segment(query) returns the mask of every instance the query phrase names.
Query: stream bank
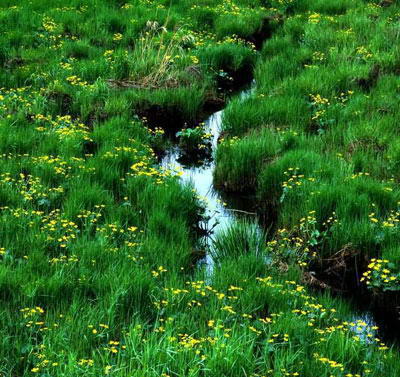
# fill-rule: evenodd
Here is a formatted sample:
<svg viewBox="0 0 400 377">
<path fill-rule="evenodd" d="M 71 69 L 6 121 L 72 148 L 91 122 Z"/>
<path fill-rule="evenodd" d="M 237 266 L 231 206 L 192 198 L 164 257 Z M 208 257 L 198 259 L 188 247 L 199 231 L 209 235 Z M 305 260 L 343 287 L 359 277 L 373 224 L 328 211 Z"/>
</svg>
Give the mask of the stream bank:
<svg viewBox="0 0 400 377">
<path fill-rule="evenodd" d="M 213 246 L 213 234 L 233 223 L 237 217 L 246 216 L 257 220 L 263 229 L 274 228 L 277 222 L 278 205 L 269 207 L 257 201 L 253 194 L 245 197 L 236 193 L 228 193 L 213 186 L 213 174 L 216 165 L 213 159 L 221 135 L 221 127 L 226 101 L 220 98 L 206 103 L 203 114 L 199 118 L 206 119 L 203 126 L 204 132 L 211 135 L 210 150 L 205 159 L 196 158 L 192 161 L 178 144 L 175 135 L 179 129 L 195 127 L 200 121 L 188 121 L 173 109 L 166 113 L 162 108 L 151 108 L 147 116 L 156 126 L 163 124 L 167 130 L 171 131 L 169 136 L 173 139 L 172 146 L 164 153 L 160 151 L 158 155 L 160 165 L 165 169 L 181 170 L 183 174 L 182 180 L 184 184 L 191 182 L 199 197 L 207 203 L 207 212 L 201 228 L 205 245 L 204 249 L 196 253 L 196 260 L 206 264 L 207 268 L 212 269 L 213 261 L 206 249 Z M 395 291 L 376 294 L 360 285 L 359 281 L 360 275 L 365 269 L 365 262 L 355 256 L 350 256 L 343 261 L 339 269 L 333 270 L 331 265 L 324 265 L 325 261 L 314 265 L 305 274 L 310 273 L 320 284 L 308 284 L 316 290 L 328 290 L 335 295 L 346 298 L 354 304 L 355 310 L 362 313 L 356 317 L 365 319 L 370 324 L 377 323 L 382 330 L 381 335 L 387 339 L 394 340 L 400 335 L 392 329 L 398 328 L 398 295 Z M 236 87 L 235 82 L 239 86 L 247 82 L 252 76 L 247 70 L 233 76 L 231 90 Z M 252 94 L 251 90 L 246 89 L 236 96 L 244 98 Z M 156 115 L 160 119 L 151 119 L 152 114 Z"/>
<path fill-rule="evenodd" d="M 192 184 L 200 199 L 205 202 L 206 210 L 204 220 L 200 225 L 204 242 L 202 243 L 204 250 L 197 251 L 193 261 L 200 265 L 204 265 L 210 275 L 214 267 L 214 262 L 210 250 L 213 246 L 213 235 L 233 224 L 236 219 L 246 217 L 259 224 L 260 230 L 269 229 L 272 236 L 275 225 L 277 208 L 266 209 L 261 207 L 254 195 L 245 196 L 227 192 L 216 188 L 213 183 L 213 177 L 215 166 L 214 156 L 221 134 L 224 110 L 218 110 L 210 115 L 204 122 L 203 127 L 205 133 L 211 135 L 210 144 L 210 153 L 202 160 L 195 159 L 189 160 L 183 148 L 177 142 L 160 157 L 160 165 L 166 170 L 177 170 L 182 172 L 182 184 Z M 356 315 L 351 320 L 368 322 L 369 327 L 380 326 L 380 337 L 395 343 L 399 337 L 397 304 L 393 306 L 393 302 L 398 302 L 398 295 L 393 293 L 377 296 L 361 286 L 357 277 L 359 272 L 363 267 L 357 265 L 357 259 L 350 258 L 340 265 L 341 269 L 325 273 L 330 266 L 314 265 L 311 274 L 316 278 L 313 283 L 305 281 L 309 286 L 318 291 L 327 289 L 335 296 L 343 297 L 350 301 L 354 307 Z M 245 99 L 255 91 L 255 81 L 234 96 L 239 99 Z M 315 285 L 315 280 L 321 283 Z M 305 272 L 306 276 L 311 272 Z M 341 281 L 337 280 L 341 275 Z"/>
</svg>

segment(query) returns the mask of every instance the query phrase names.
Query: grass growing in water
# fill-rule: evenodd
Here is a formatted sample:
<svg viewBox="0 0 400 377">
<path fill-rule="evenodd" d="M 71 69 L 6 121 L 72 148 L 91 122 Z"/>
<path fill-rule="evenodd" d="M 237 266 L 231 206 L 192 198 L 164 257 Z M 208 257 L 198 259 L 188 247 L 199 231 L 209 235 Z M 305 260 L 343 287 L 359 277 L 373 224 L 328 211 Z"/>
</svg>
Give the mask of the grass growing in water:
<svg viewBox="0 0 400 377">
<path fill-rule="evenodd" d="M 241 376 L 394 376 L 399 375 L 398 353 L 375 338 L 375 329 L 361 322 L 352 322 L 353 315 L 343 302 L 326 295 L 313 295 L 301 284 L 299 269 L 291 265 L 281 270 L 265 264 L 265 257 L 259 251 L 265 243 L 252 226 L 240 223 L 217 239 L 219 266 L 210 277 L 192 266 L 197 227 L 203 208 L 191 188 L 179 185 L 178 172 L 161 170 L 157 165 L 152 146 L 159 135 L 137 116 L 145 106 L 162 109 L 168 105 L 195 119 L 208 94 L 217 91 L 218 78 L 252 67 L 256 51 L 248 41 L 268 16 L 295 6 L 297 2 L 273 1 L 270 5 L 278 9 L 265 9 L 259 1 L 218 2 L 174 1 L 172 5 L 148 1 L 53 1 L 50 5 L 39 0 L 19 5 L 10 0 L 4 0 L 0 10 L 0 149 L 1 153 L 0 170 L 0 376 L 8 376 Z M 257 172 L 264 174 L 264 164 L 257 162 L 260 157 L 268 162 L 277 151 L 297 143 L 295 136 L 258 147 L 255 138 L 242 146 L 242 154 L 257 163 Z M 319 2 L 314 3 L 333 14 L 350 3 L 341 1 L 335 6 Z M 168 29 L 145 34 L 154 21 Z M 144 65 L 138 65 L 137 57 L 144 57 Z M 168 59 L 169 51 L 180 54 Z M 144 46 L 139 39 L 150 38 Z"/>
</svg>

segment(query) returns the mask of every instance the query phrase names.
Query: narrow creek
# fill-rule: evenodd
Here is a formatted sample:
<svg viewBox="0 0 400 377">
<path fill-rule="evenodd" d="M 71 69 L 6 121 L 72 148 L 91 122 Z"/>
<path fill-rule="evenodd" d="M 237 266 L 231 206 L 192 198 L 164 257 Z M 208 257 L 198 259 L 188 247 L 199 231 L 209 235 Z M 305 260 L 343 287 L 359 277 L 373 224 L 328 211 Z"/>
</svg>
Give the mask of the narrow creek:
<svg viewBox="0 0 400 377">
<path fill-rule="evenodd" d="M 213 241 L 213 234 L 229 226 L 237 217 L 239 213 L 243 213 L 243 210 L 232 205 L 227 206 L 220 194 L 213 186 L 213 175 L 215 167 L 214 157 L 219 138 L 221 134 L 224 109 L 211 114 L 205 121 L 203 127 L 206 134 L 211 134 L 210 143 L 210 148 L 211 158 L 202 160 L 200 163 L 186 163 L 182 162 L 182 150 L 176 145 L 169 149 L 161 161 L 161 166 L 165 169 L 171 169 L 182 172 L 182 183 L 191 183 L 200 198 L 206 205 L 205 223 L 201 224 L 206 233 L 205 242 L 208 249 L 212 247 Z M 235 95 L 241 99 L 245 99 L 254 92 L 254 83 L 249 87 Z M 214 264 L 210 255 L 207 251 L 203 261 L 206 265 L 208 271 L 211 272 Z"/>
<path fill-rule="evenodd" d="M 207 210 L 210 217 L 207 224 L 204 224 L 206 229 L 212 229 L 214 225 L 217 221 L 219 225 L 215 225 L 214 232 L 218 228 L 229 224 L 234 218 L 231 212 L 225 208 L 220 197 L 213 187 L 213 173 L 215 165 L 212 159 L 210 161 L 204 160 L 199 167 L 194 164 L 186 164 L 180 161 L 181 152 L 179 147 L 175 146 L 166 153 L 160 165 L 164 168 L 176 170 L 182 172 L 182 183 L 191 183 L 196 191 L 201 200 L 205 201 L 207 206 Z M 211 115 L 205 122 L 205 132 L 211 134 L 211 153 L 215 153 L 216 147 L 220 133 L 220 129 L 222 121 L 223 109 Z"/>
<path fill-rule="evenodd" d="M 208 276 L 211 276 L 214 268 L 214 262 L 210 252 L 214 241 L 213 235 L 226 228 L 238 218 L 243 216 L 243 214 L 250 215 L 257 224 L 257 214 L 247 211 L 246 204 L 241 202 L 240 198 L 232 198 L 235 200 L 229 200 L 229 205 L 223 201 L 225 200 L 214 187 L 213 182 L 213 176 L 215 165 L 214 157 L 219 139 L 221 135 L 224 109 L 222 109 L 209 116 L 204 123 L 204 131 L 211 135 L 211 158 L 202 160 L 200 163 L 186 163 L 182 157 L 183 153 L 180 147 L 176 144 L 167 150 L 160 163 L 161 167 L 167 170 L 171 169 L 182 172 L 181 180 L 183 184 L 190 183 L 198 194 L 199 198 L 205 202 L 206 206 L 205 222 L 202 226 L 206 234 L 204 237 L 206 248 L 204 258 L 200 261 L 205 267 Z M 375 330 L 375 326 L 383 327 L 381 321 L 377 321 L 372 310 L 358 308 L 355 304 L 354 313 L 347 321 L 355 323 L 353 330 L 355 334 L 361 338 L 365 338 L 368 332 L 377 335 Z M 254 81 L 251 86 L 235 95 L 243 100 L 250 96 L 255 90 Z M 365 327 L 360 328 L 356 323 L 366 323 Z M 382 333 L 387 331 L 383 331 L 378 334 L 387 338 Z M 259 225 L 261 232 L 263 227 Z"/>
</svg>

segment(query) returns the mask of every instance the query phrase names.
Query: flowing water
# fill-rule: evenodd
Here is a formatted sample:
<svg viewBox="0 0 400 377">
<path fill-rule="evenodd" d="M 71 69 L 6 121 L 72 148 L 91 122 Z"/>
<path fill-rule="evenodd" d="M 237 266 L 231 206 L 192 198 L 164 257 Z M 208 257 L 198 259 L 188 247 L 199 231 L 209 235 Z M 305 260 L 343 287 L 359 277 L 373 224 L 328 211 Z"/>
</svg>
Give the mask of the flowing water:
<svg viewBox="0 0 400 377">
<path fill-rule="evenodd" d="M 208 211 L 210 215 L 210 219 L 208 224 L 206 224 L 206 229 L 211 229 L 216 221 L 220 222 L 216 227 L 220 227 L 229 224 L 233 219 L 232 213 L 224 207 L 223 203 L 220 197 L 213 187 L 213 173 L 215 166 L 214 161 L 205 161 L 199 166 L 187 165 L 180 162 L 181 152 L 179 147 L 174 147 L 167 152 L 161 163 L 163 168 L 177 170 L 182 172 L 182 179 L 183 183 L 191 183 L 201 199 L 206 202 Z M 223 109 L 211 115 L 205 122 L 205 132 L 212 135 L 211 143 L 212 153 L 214 153 L 220 133 L 220 129 L 222 120 Z"/>
<path fill-rule="evenodd" d="M 205 239 L 207 248 L 212 247 L 212 234 L 221 228 L 229 225 L 234 219 L 234 214 L 224 206 L 224 203 L 220 196 L 213 186 L 213 173 L 215 166 L 213 159 L 204 161 L 199 166 L 187 165 L 180 162 L 181 151 L 177 146 L 168 151 L 161 163 L 162 168 L 176 170 L 182 172 L 182 178 L 183 183 L 190 183 L 196 191 L 200 200 L 206 204 L 205 224 L 201 224 L 207 234 Z M 211 115 L 205 122 L 205 132 L 211 134 L 211 153 L 214 155 L 221 129 L 223 109 Z M 213 270 L 213 261 L 209 252 L 206 251 L 205 262 L 208 270 Z"/>
<path fill-rule="evenodd" d="M 206 247 L 206 255 L 202 262 L 205 265 L 207 274 L 210 277 L 214 268 L 214 263 L 210 251 L 213 246 L 213 234 L 227 227 L 239 216 L 243 214 L 252 215 L 255 220 L 257 220 L 256 214 L 246 211 L 249 206 L 249 201 L 243 202 L 237 198 L 233 201 L 229 200 L 230 206 L 234 208 L 228 208 L 221 195 L 213 186 L 213 174 L 215 167 L 215 163 L 213 158 L 204 160 L 199 163 L 184 163 L 182 157 L 183 153 L 179 147 L 176 145 L 167 151 L 161 162 L 163 168 L 182 172 L 182 184 L 190 183 L 196 191 L 200 199 L 206 203 L 206 220 L 202 225 L 206 231 L 205 241 Z M 349 328 L 359 337 L 365 339 L 372 334 L 376 335 L 376 325 L 373 314 L 369 311 L 365 310 L 355 314 L 348 321 L 353 325 Z M 215 157 L 215 153 L 222 128 L 223 115 L 224 111 L 223 109 L 212 114 L 204 123 L 204 131 L 211 135 L 211 154 Z M 250 89 L 244 90 L 237 96 L 241 99 L 245 99 L 253 93 L 254 89 L 254 84 Z M 261 225 L 259 226 L 260 232 L 262 231 Z"/>
<path fill-rule="evenodd" d="M 206 241 L 207 249 L 212 247 L 213 234 L 229 226 L 235 219 L 238 214 L 244 211 L 238 208 L 228 208 L 220 194 L 215 189 L 213 185 L 213 174 L 215 166 L 213 158 L 203 161 L 199 164 L 186 164 L 181 161 L 182 152 L 178 146 L 175 146 L 166 153 L 161 162 L 161 166 L 165 169 L 176 170 L 182 172 L 182 179 L 183 183 L 191 183 L 197 193 L 199 198 L 206 204 L 206 221 L 202 225 L 207 232 Z M 204 129 L 205 133 L 211 134 L 211 155 L 214 156 L 217 146 L 218 140 L 221 134 L 222 122 L 224 110 L 220 110 L 212 114 L 204 123 Z M 252 94 L 254 86 L 245 90 L 238 94 L 239 99 L 244 99 Z M 208 268 L 212 270 L 213 262 L 209 253 L 206 253 L 205 262 Z"/>
</svg>

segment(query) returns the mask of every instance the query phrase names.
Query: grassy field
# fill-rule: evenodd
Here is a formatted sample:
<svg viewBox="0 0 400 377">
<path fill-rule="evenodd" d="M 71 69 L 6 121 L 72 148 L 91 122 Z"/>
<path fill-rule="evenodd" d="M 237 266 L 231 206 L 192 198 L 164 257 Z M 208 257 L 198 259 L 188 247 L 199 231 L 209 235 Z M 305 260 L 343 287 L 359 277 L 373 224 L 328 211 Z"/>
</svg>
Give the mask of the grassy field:
<svg viewBox="0 0 400 377">
<path fill-rule="evenodd" d="M 199 377 L 204 376 L 395 377 L 400 375 L 399 352 L 381 341 L 377 326 L 355 312 L 345 300 L 307 287 L 314 277 L 306 271 L 338 251 L 359 252 L 363 259 L 380 258 L 367 264 L 365 282 L 379 289 L 397 289 L 397 254 L 399 147 L 396 127 L 400 64 L 398 52 L 400 9 L 387 0 L 381 4 L 359 0 L 311 1 L 300 0 L 242 1 L 176 0 L 169 1 L 66 0 L 18 2 L 2 0 L 0 14 L 0 377 L 57 376 Z M 231 101 L 224 116 L 224 138 L 217 149 L 215 183 L 232 192 L 254 191 L 264 211 L 273 206 L 278 214 L 275 233 L 263 234 L 255 224 L 242 220 L 216 235 L 212 254 L 216 264 L 211 273 L 196 265 L 201 221 L 206 207 L 190 186 L 180 184 L 180 172 L 160 168 L 156 157 L 172 142 L 165 136 L 202 119 L 203 114 L 224 101 L 226 90 L 254 71 L 256 90 L 250 98 Z M 261 41 L 272 35 L 261 49 Z"/>
<path fill-rule="evenodd" d="M 271 248 L 276 252 L 292 243 L 294 259 L 318 269 L 333 268 L 327 261 L 342 256 L 352 261 L 356 257 L 363 283 L 376 290 L 399 290 L 399 203 L 400 153 L 398 137 L 400 72 L 399 37 L 399 7 L 391 2 L 341 1 L 299 1 L 293 3 L 293 10 L 282 26 L 264 46 L 255 70 L 257 86 L 253 95 L 243 101 L 233 101 L 225 113 L 224 123 L 225 139 L 218 149 L 215 179 L 218 185 L 232 192 L 255 192 L 261 212 L 276 210 L 278 235 Z M 351 280 L 358 279 L 353 268 Z M 298 246 L 294 245 L 298 236 L 302 239 Z M 283 239 L 294 237 L 293 242 Z"/>
</svg>

